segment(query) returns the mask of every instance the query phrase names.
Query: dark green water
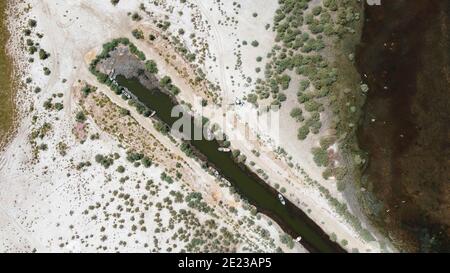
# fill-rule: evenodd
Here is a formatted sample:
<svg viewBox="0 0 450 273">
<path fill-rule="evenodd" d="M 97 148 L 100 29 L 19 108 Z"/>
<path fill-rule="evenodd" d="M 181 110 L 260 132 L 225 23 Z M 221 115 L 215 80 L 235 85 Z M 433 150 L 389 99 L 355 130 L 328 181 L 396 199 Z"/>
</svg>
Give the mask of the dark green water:
<svg viewBox="0 0 450 273">
<path fill-rule="evenodd" d="M 214 168 L 232 184 L 240 194 L 244 198 L 257 207 L 259 211 L 269 216 L 281 226 L 285 232 L 289 233 L 294 239 L 298 236 L 302 237 L 301 244 L 311 252 L 344 252 L 340 246 L 330 240 L 328 236 L 303 212 L 286 199 L 286 205 L 282 205 L 278 198 L 278 192 L 269 186 L 246 167 L 238 164 L 233 159 L 231 153 L 224 153 L 217 150 L 221 145 L 215 140 L 209 141 L 204 139 L 202 140 L 194 140 L 190 142 L 191 147 L 195 150 L 198 155 L 207 159 L 208 163 Z M 126 87 L 144 104 L 149 108 L 157 112 L 156 117 L 170 127 L 179 117 L 171 117 L 171 110 L 177 104 L 170 96 L 156 88 L 151 90 L 148 89 L 141 84 L 138 79 L 127 79 L 122 76 L 117 76 L 117 80 L 120 85 Z"/>
</svg>

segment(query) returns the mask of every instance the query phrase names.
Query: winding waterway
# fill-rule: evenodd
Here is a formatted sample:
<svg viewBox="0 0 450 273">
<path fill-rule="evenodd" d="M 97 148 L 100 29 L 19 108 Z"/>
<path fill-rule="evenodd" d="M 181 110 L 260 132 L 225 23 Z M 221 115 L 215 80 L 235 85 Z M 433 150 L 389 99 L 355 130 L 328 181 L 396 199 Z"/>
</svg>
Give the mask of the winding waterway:
<svg viewBox="0 0 450 273">
<path fill-rule="evenodd" d="M 366 6 L 364 31 L 357 56 L 358 69 L 370 88 L 365 108 L 365 116 L 358 135 L 361 148 L 369 153 L 369 162 L 363 182 L 365 187 L 371 190 L 382 204 L 384 209 L 372 213 L 387 228 L 388 232 L 409 250 L 418 251 L 450 251 L 450 215 L 450 178 L 449 161 L 450 155 L 449 134 L 450 118 L 449 114 L 450 104 L 449 20 L 450 12 L 450 0 L 384 0 L 380 6 Z"/>
<path fill-rule="evenodd" d="M 208 164 L 214 168 L 232 184 L 240 194 L 252 204 L 256 206 L 259 211 L 267 215 L 277 222 L 282 228 L 294 238 L 301 236 L 301 243 L 309 252 L 343 252 L 343 249 L 337 244 L 331 241 L 329 237 L 303 212 L 287 200 L 285 205 L 281 204 L 277 191 L 269 186 L 256 175 L 249 170 L 246 166 L 236 163 L 231 154 L 217 151 L 220 145 L 216 140 L 209 141 L 203 138 L 202 140 L 194 140 L 189 143 L 199 156 L 207 159 Z M 135 78 L 129 79 L 119 75 L 116 79 L 120 85 L 126 87 L 137 97 L 140 102 L 144 104 L 149 108 L 156 111 L 156 117 L 170 127 L 179 117 L 171 117 L 171 110 L 176 104 L 173 98 L 157 88 L 149 89 L 142 85 L 139 80 Z"/>
</svg>

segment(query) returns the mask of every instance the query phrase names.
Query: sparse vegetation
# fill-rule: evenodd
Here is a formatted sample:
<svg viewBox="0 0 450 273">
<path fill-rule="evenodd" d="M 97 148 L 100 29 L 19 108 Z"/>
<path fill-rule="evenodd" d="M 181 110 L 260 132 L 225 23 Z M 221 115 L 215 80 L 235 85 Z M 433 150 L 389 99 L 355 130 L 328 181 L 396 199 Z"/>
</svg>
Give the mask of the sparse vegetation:
<svg viewBox="0 0 450 273">
<path fill-rule="evenodd" d="M 83 111 L 78 111 L 75 117 L 75 119 L 76 121 L 81 123 L 85 121 L 86 121 L 86 117 Z"/>
<path fill-rule="evenodd" d="M 144 37 L 143 31 L 139 29 L 134 29 L 132 32 L 133 37 L 135 37 L 137 39 L 143 39 Z"/>
<path fill-rule="evenodd" d="M 152 60 L 147 60 L 149 61 L 146 61 L 145 65 L 146 69 L 149 73 L 154 74 L 158 73 L 158 70 L 156 62 Z"/>
<path fill-rule="evenodd" d="M 49 53 L 42 49 L 40 49 L 39 52 L 39 57 L 42 61 L 43 60 L 47 59 L 50 55 Z"/>
</svg>

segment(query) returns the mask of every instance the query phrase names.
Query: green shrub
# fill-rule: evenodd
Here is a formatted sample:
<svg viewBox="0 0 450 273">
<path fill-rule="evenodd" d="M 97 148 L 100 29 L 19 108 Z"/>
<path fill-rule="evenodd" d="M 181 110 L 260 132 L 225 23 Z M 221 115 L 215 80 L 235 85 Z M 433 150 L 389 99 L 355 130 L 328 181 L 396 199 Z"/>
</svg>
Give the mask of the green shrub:
<svg viewBox="0 0 450 273">
<path fill-rule="evenodd" d="M 191 147 L 188 143 L 184 142 L 180 145 L 180 149 L 188 156 L 191 157 L 193 156 L 193 151 Z"/>
<path fill-rule="evenodd" d="M 45 67 L 43 68 L 44 74 L 45 75 L 47 76 L 51 74 L 51 70 L 47 67 Z"/>
<path fill-rule="evenodd" d="M 130 111 L 128 109 L 122 108 L 120 110 L 120 114 L 121 116 L 125 116 L 130 115 Z"/>
<path fill-rule="evenodd" d="M 145 156 L 141 153 L 138 153 L 133 151 L 129 151 L 128 150 L 126 159 L 130 162 L 132 163 L 143 159 L 144 157 Z"/>
<path fill-rule="evenodd" d="M 304 117 L 303 117 L 301 108 L 297 107 L 296 107 L 292 109 L 290 113 L 291 117 L 295 119 L 298 122 L 300 122 L 304 120 Z"/>
<path fill-rule="evenodd" d="M 162 87 L 166 87 L 171 84 L 172 81 L 170 77 L 168 76 L 164 76 L 164 77 L 160 79 L 160 84 Z"/>
<path fill-rule="evenodd" d="M 298 134 L 297 136 L 299 140 L 305 140 L 308 135 L 310 131 L 309 128 L 309 126 L 304 125 L 302 126 L 298 129 Z"/>
<path fill-rule="evenodd" d="M 143 18 L 136 12 L 135 11 L 132 15 L 132 20 L 135 21 L 139 21 Z"/>
<path fill-rule="evenodd" d="M 289 88 L 290 80 L 291 82 L 291 77 L 289 75 L 286 74 L 282 75 L 282 76 L 278 78 L 278 82 L 281 86 L 282 89 L 285 90 Z"/>
<path fill-rule="evenodd" d="M 236 158 L 240 155 L 240 150 L 236 150 L 238 149 L 232 151 L 232 155 L 235 159 Z"/>
<path fill-rule="evenodd" d="M 327 167 L 329 163 L 329 158 L 327 150 L 320 147 L 314 147 L 313 149 L 312 147 L 313 158 L 316 164 L 320 167 Z"/>
<path fill-rule="evenodd" d="M 86 97 L 91 93 L 95 91 L 95 88 L 91 86 L 87 85 L 85 85 L 81 90 L 81 91 L 84 96 L 85 97 Z"/>
<path fill-rule="evenodd" d="M 258 100 L 258 96 L 254 94 L 248 94 L 246 99 L 247 99 L 248 102 L 252 104 L 256 105 Z"/>
<path fill-rule="evenodd" d="M 146 61 L 145 65 L 146 69 L 149 73 L 154 74 L 158 73 L 158 70 L 156 62 L 152 60 L 147 60 L 149 61 Z"/>
<path fill-rule="evenodd" d="M 312 12 L 314 16 L 316 16 L 320 15 L 322 11 L 322 7 L 321 6 L 317 6 L 313 8 Z"/>
<path fill-rule="evenodd" d="M 85 121 L 86 121 L 86 117 L 84 113 L 85 112 L 79 111 L 76 115 L 75 117 L 76 121 L 81 123 Z"/>
<path fill-rule="evenodd" d="M 287 98 L 285 94 L 283 93 L 279 93 L 277 97 L 277 99 L 279 102 L 283 102 L 286 101 Z"/>
<path fill-rule="evenodd" d="M 33 19 L 29 19 L 28 21 L 28 25 L 29 27 L 33 27 L 33 28 L 37 26 L 37 21 Z"/>
<path fill-rule="evenodd" d="M 39 59 L 44 60 L 48 58 L 49 56 L 50 58 L 50 54 L 46 52 L 46 51 L 41 48 L 40 50 L 39 48 Z"/>
<path fill-rule="evenodd" d="M 132 32 L 132 35 L 137 39 L 143 39 L 144 37 L 143 31 L 138 29 L 134 29 Z"/>
<path fill-rule="evenodd" d="M 148 168 L 152 165 L 152 161 L 149 157 L 146 157 L 142 158 L 141 162 L 144 167 Z"/>
<path fill-rule="evenodd" d="M 59 111 L 63 109 L 64 107 L 62 103 L 55 103 L 54 108 Z"/>
<path fill-rule="evenodd" d="M 113 158 L 110 156 L 104 156 L 100 154 L 97 154 L 95 157 L 95 161 L 100 164 L 105 168 L 109 168 L 114 162 Z"/>
<path fill-rule="evenodd" d="M 166 182 L 170 184 L 171 184 L 175 181 L 172 180 L 174 179 L 165 173 L 167 172 L 162 172 L 160 178 L 161 176 L 161 180 Z"/>
<path fill-rule="evenodd" d="M 240 154 L 237 158 L 237 162 L 239 163 L 243 163 L 245 162 L 247 158 L 246 155 L 242 154 Z"/>
<path fill-rule="evenodd" d="M 305 91 L 310 85 L 310 81 L 308 80 L 301 80 L 300 83 L 299 87 L 301 92 Z"/>
<path fill-rule="evenodd" d="M 319 110 L 319 108 L 323 105 L 319 103 L 314 100 L 310 100 L 306 102 L 305 103 L 305 110 L 309 112 L 314 112 Z"/>
<path fill-rule="evenodd" d="M 325 179 L 331 178 L 329 177 L 333 176 L 333 169 L 329 167 L 328 167 L 323 171 L 322 176 Z"/>
<path fill-rule="evenodd" d="M 328 136 L 326 137 L 322 137 L 320 140 L 320 146 L 325 149 L 328 149 L 336 140 L 337 139 L 333 136 Z"/>
</svg>

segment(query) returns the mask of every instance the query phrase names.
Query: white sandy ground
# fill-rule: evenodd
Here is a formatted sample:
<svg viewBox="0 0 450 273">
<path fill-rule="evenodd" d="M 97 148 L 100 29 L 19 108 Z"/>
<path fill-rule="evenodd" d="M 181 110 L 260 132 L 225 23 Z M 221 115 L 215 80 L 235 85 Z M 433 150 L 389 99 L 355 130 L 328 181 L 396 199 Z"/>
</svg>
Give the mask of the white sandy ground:
<svg viewBox="0 0 450 273">
<path fill-rule="evenodd" d="M 88 121 L 89 134 L 100 133 L 100 140 L 88 140 L 81 145 L 72 132 L 75 124 L 74 113 L 80 109 L 73 95 L 78 79 L 86 79 L 95 84 L 95 80 L 87 70 L 84 56 L 89 50 L 115 37 L 128 35 L 130 28 L 120 22 L 129 22 L 126 11 L 136 9 L 137 3 L 116 9 L 107 1 L 96 4 L 70 2 L 71 7 L 64 1 L 57 2 L 29 1 L 33 9 L 28 15 L 39 20 L 37 31 L 46 34 L 40 43 L 51 55 L 50 60 L 35 63 L 28 68 L 18 38 L 21 34 L 17 28 L 28 16 L 11 24 L 12 36 L 11 49 L 16 58 L 24 77 L 33 77 L 33 86 L 41 86 L 42 92 L 35 94 L 29 90 L 21 90 L 19 94 L 19 105 L 24 116 L 15 138 L 6 148 L 0 158 L 0 237 L 0 250 L 9 252 L 22 251 L 123 251 L 167 251 L 168 246 L 174 251 L 180 251 L 187 243 L 170 240 L 171 232 L 153 233 L 158 223 L 153 219 L 157 209 L 153 206 L 144 214 L 147 231 L 131 232 L 131 217 L 139 218 L 140 213 L 122 212 L 122 219 L 126 219 L 123 229 L 111 229 L 112 222 L 102 221 L 100 214 L 96 220 L 82 213 L 91 206 L 105 205 L 105 195 L 109 200 L 112 191 L 117 190 L 129 194 L 134 200 L 140 200 L 142 189 L 148 179 L 153 179 L 160 189 L 158 196 L 151 196 L 152 203 L 162 202 L 172 190 L 186 193 L 193 190 L 201 192 L 206 200 L 215 208 L 220 220 L 219 227 L 226 227 L 234 233 L 242 235 L 243 240 L 233 248 L 239 251 L 257 250 L 272 252 L 279 246 L 285 251 L 304 252 L 303 248 L 297 243 L 292 250 L 280 243 L 281 230 L 276 224 L 268 225 L 269 219 L 263 215 L 258 220 L 241 207 L 241 203 L 225 188 L 219 187 L 217 179 L 203 171 L 198 163 L 187 157 L 166 138 L 159 136 L 166 147 L 188 162 L 192 172 L 184 175 L 188 179 L 165 186 L 159 177 L 165 166 L 147 168 L 133 168 L 125 159 L 125 151 L 114 137 L 101 131 L 90 117 Z M 53 128 L 48 136 L 38 143 L 47 143 L 48 151 L 41 151 L 37 162 L 32 163 L 32 149 L 28 140 L 32 126 L 31 115 L 38 116 L 38 124 L 50 122 Z M 41 106 L 51 95 L 59 92 L 64 93 L 64 97 L 53 101 L 64 101 L 64 111 L 49 113 Z M 94 162 L 95 154 L 109 154 L 117 152 L 122 156 L 107 170 Z M 129 179 L 125 184 L 119 182 L 119 176 L 115 170 L 118 165 L 125 165 Z M 58 141 L 63 141 L 69 146 L 67 156 L 61 157 L 56 150 Z M 144 128 L 157 135 L 151 124 L 132 110 L 132 115 L 143 123 Z M 226 204 L 233 204 L 237 210 L 236 215 L 216 204 L 220 201 Z M 76 163 L 90 161 L 93 165 L 82 171 L 75 170 Z M 273 241 L 262 238 L 258 230 L 261 226 L 268 231 Z M 162 223 L 169 223 L 171 216 L 167 211 L 161 211 Z M 254 218 L 255 224 L 250 228 L 237 222 Z M 201 222 L 210 219 L 206 214 L 192 211 Z M 45 63 L 52 71 L 49 77 L 43 76 L 42 69 Z M 125 103 L 116 97 L 111 99 L 128 108 Z M 93 24 L 95 14 L 102 14 L 103 18 L 97 18 L 97 24 Z M 173 207 L 190 210 L 185 203 Z M 114 25 L 108 25 L 108 18 L 116 18 Z M 145 204 L 138 203 L 139 212 L 144 211 Z M 116 204 L 111 204 L 109 213 L 114 213 Z M 35 105 L 35 110 L 28 114 L 30 105 Z M 104 86 L 99 90 L 112 95 Z M 106 227 L 106 232 L 100 233 L 101 227 Z M 115 29 L 107 35 L 108 28 Z M 104 233 L 108 239 L 101 240 Z M 141 183 L 141 189 L 134 188 Z M 86 36 L 86 30 L 92 34 Z M 158 247 L 154 242 L 158 238 Z M 25 5 L 17 5 L 22 9 Z M 211 198 L 212 192 L 216 198 Z"/>
<path fill-rule="evenodd" d="M 17 135 L 0 156 L 0 223 L 1 249 L 7 251 L 29 251 L 34 248 L 41 251 L 60 251 L 61 238 L 69 237 L 68 222 L 83 228 L 79 233 L 85 235 L 95 233 L 99 223 L 93 223 L 81 215 L 86 206 L 93 204 L 117 182 L 114 178 L 116 165 L 121 164 L 132 170 L 126 174 L 133 180 L 142 179 L 142 175 L 158 181 L 161 167 L 134 170 L 123 158 L 107 171 L 93 161 L 94 156 L 99 153 L 124 152 L 113 137 L 99 131 L 101 138 L 95 141 L 88 140 L 82 146 L 74 138 L 72 132 L 74 117 L 78 107 L 71 94 L 73 85 L 80 79 L 97 84 L 87 69 L 86 54 L 98 52 L 102 44 L 118 37 L 129 37 L 148 57 L 157 61 L 160 75 L 170 75 L 174 83 L 182 90 L 179 98 L 192 103 L 196 92 L 158 53 L 160 49 L 149 43 L 133 39 L 130 31 L 139 26 L 146 32 L 153 20 L 167 16 L 171 24 L 170 30 L 175 34 L 180 27 L 186 31 L 182 38 L 192 51 L 199 48 L 190 43 L 189 34 L 194 32 L 209 45 L 202 68 L 211 82 L 216 83 L 221 87 L 224 109 L 230 108 L 241 117 L 250 106 L 234 107 L 226 106 L 250 92 L 257 77 L 254 67 L 264 68 L 266 56 L 273 45 L 274 34 L 263 26 L 272 23 L 273 14 L 277 6 L 276 0 L 242 0 L 239 15 L 235 15 L 231 1 L 187 1 L 186 5 L 177 1 L 160 1 L 158 8 L 147 1 L 121 1 L 115 8 L 109 0 L 95 1 L 26 1 L 33 7 L 29 13 L 11 20 L 11 27 L 15 34 L 11 46 L 17 60 L 23 60 L 18 38 L 17 25 L 26 23 L 27 18 L 36 18 L 38 22 L 37 31 L 46 34 L 40 41 L 43 48 L 50 52 L 51 57 L 43 63 L 53 71 L 49 77 L 43 76 L 41 62 L 36 60 L 29 68 L 22 62 L 21 69 L 24 77 L 32 76 L 34 86 L 40 86 L 43 90 L 38 94 L 24 90 L 19 93 L 19 105 L 24 114 Z M 338 215 L 316 189 L 307 186 L 299 172 L 288 167 L 286 162 L 269 149 L 270 145 L 266 142 L 259 143 L 242 140 L 233 142 L 233 148 L 238 148 L 248 157 L 247 162 L 252 161 L 267 173 L 271 185 L 279 184 L 287 190 L 287 197 L 305 211 L 309 211 L 309 216 L 329 234 L 334 233 L 338 239 L 348 241 L 347 250 L 357 249 L 363 252 L 381 252 L 379 243 L 367 243 Z M 324 181 L 321 175 L 322 170 L 314 164 L 310 151 L 313 144 L 317 143 L 319 136 L 300 143 L 296 137 L 296 125 L 281 128 L 283 137 L 280 144 L 307 173 L 311 177 L 326 187 L 341 201 L 345 201 L 337 190 L 334 182 Z M 46 120 L 53 124 L 51 135 L 45 139 L 50 149 L 40 153 L 40 161 L 35 164 L 30 163 L 31 149 L 28 139 L 30 132 L 32 115 L 38 115 L 40 124 Z M 64 111 L 49 115 L 42 106 L 52 93 L 63 93 Z M 127 230 L 120 232 L 116 231 L 111 234 L 109 249 L 121 239 L 130 243 L 120 251 L 143 251 L 142 245 L 131 246 L 135 238 L 127 238 Z M 211 185 L 216 184 L 213 177 L 208 175 L 192 162 L 199 186 L 191 185 L 194 190 L 204 189 L 204 184 Z M 70 158 L 75 162 L 90 160 L 94 164 L 82 173 L 75 171 L 71 167 Z M 138 11 L 141 2 L 151 14 L 140 13 L 144 19 L 134 23 L 126 13 Z M 62 140 L 70 144 L 68 154 L 62 159 L 55 150 L 56 144 Z M 89 247 L 73 246 L 74 251 L 95 251 L 96 242 Z M 280 228 L 267 225 L 263 227 L 270 229 L 273 238 L 277 241 Z M 99 90 L 104 92 L 115 102 L 127 106 L 103 87 Z M 241 50 L 242 64 L 235 71 L 237 50 Z M 235 17 L 238 22 L 224 25 L 224 16 Z M 151 124 L 137 116 L 135 117 L 147 130 L 151 130 Z M 139 241 L 153 244 L 153 237 L 140 235 Z M 241 231 L 249 237 L 258 239 L 254 231 Z M 252 149 L 262 150 L 258 158 L 250 153 Z M 289 105 L 280 118 L 288 119 Z M 250 45 L 253 40 L 259 40 L 259 46 L 255 48 Z M 99 129 L 89 120 L 90 128 L 94 132 Z M 31 105 L 35 106 L 34 112 L 26 114 Z M 263 62 L 257 63 L 256 56 L 263 56 Z M 105 185 L 107 176 L 113 176 L 112 181 Z M 175 10 L 172 14 L 166 11 L 169 6 Z M 238 48 L 245 39 L 249 44 Z M 247 76 L 252 78 L 252 84 L 246 81 Z M 223 198 L 232 198 L 226 191 Z M 303 251 L 297 244 L 295 251 Z M 239 214 L 248 213 L 239 208 Z M 177 11 L 183 11 L 183 16 L 178 15 Z M 253 17 L 255 11 L 259 16 Z M 378 235 L 379 240 L 385 240 Z"/>
</svg>

